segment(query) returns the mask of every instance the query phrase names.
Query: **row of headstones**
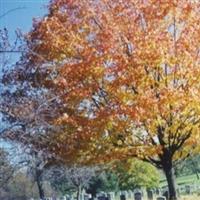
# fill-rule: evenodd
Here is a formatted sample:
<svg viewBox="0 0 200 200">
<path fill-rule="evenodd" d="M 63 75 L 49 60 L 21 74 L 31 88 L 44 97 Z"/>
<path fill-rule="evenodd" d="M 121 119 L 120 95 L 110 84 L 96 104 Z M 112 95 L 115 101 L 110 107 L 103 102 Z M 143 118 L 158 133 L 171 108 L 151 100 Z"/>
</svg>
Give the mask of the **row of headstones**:
<svg viewBox="0 0 200 200">
<path fill-rule="evenodd" d="M 177 194 L 179 198 L 181 194 L 187 194 L 189 195 L 193 193 L 194 192 L 196 192 L 200 190 L 200 186 L 196 185 L 185 185 L 181 186 L 178 186 L 177 189 Z M 165 188 L 161 189 L 157 189 L 160 191 L 156 194 L 160 194 L 158 195 L 162 194 L 167 200 L 169 197 L 169 193 L 167 189 L 168 188 Z"/>
<path fill-rule="evenodd" d="M 167 189 L 165 188 L 162 189 L 158 188 L 154 190 L 147 190 L 147 198 L 148 200 L 152 200 L 156 198 L 158 200 L 167 200 L 169 195 Z M 123 191 L 119 192 L 120 200 L 126 200 L 129 198 L 136 200 L 143 200 L 144 198 L 144 192 L 137 190 L 139 191 L 134 192 L 130 191 Z M 178 194 L 182 193 L 191 194 L 192 192 L 193 191 L 198 190 L 200 189 L 198 186 L 186 185 L 185 186 L 181 186 L 177 188 L 177 190 Z M 109 192 L 111 193 L 101 193 L 97 195 L 97 200 L 113 200 L 117 199 L 114 197 L 116 197 L 114 192 Z M 68 195 L 57 199 L 62 200 L 73 200 L 73 197 Z M 91 195 L 89 194 L 84 194 L 84 200 L 89 200 L 91 199 Z M 53 200 L 53 198 L 47 198 L 44 200 Z"/>
<path fill-rule="evenodd" d="M 169 194 L 167 188 L 162 188 L 164 189 L 159 188 L 152 190 L 148 190 L 146 191 L 146 195 L 148 200 L 152 200 L 156 198 L 155 197 L 160 200 L 161 199 L 167 199 L 169 198 Z M 117 195 L 121 196 L 120 197 L 120 200 L 132 199 L 136 200 L 139 199 L 139 200 L 143 198 L 144 196 L 144 191 L 140 191 L 139 189 L 134 192 L 130 191 L 120 191 Z M 194 192 L 196 189 L 196 191 L 200 189 L 199 186 L 191 185 L 185 185 L 183 186 L 179 186 L 177 189 L 177 191 L 178 195 L 182 193 L 191 194 L 193 190 Z M 97 194 L 97 199 L 100 200 L 113 200 L 117 199 L 114 197 L 116 197 L 114 192 L 109 192 L 111 193 L 102 193 L 98 195 Z M 90 200 L 90 198 L 91 198 L 89 194 L 85 194 L 84 196 L 84 200 Z"/>
<path fill-rule="evenodd" d="M 200 190 L 200 186 L 196 185 L 181 185 L 183 186 L 178 186 L 177 189 L 177 194 L 179 198 L 181 194 L 185 194 L 189 195 L 193 193 L 198 192 Z M 169 196 L 169 194 L 167 188 L 163 188 L 163 190 L 160 190 L 164 197 L 165 196 L 167 200 Z"/>
<path fill-rule="evenodd" d="M 200 190 L 200 186 L 198 185 L 186 185 L 178 187 L 178 193 L 181 193 L 190 194 L 194 192 L 196 192 Z"/>
<path fill-rule="evenodd" d="M 71 196 L 67 195 L 66 196 L 58 197 L 45 197 L 44 200 L 73 200 L 75 199 Z M 32 198 L 31 198 L 30 200 L 36 200 Z M 41 200 L 40 198 L 39 200 Z"/>
<path fill-rule="evenodd" d="M 140 193 L 137 194 L 136 192 L 135 200 L 143 200 L 143 197 L 138 194 Z M 161 196 L 159 198 L 158 196 L 156 200 L 167 200 L 166 197 L 162 196 L 164 197 Z M 67 197 L 63 196 L 64 197 L 57 198 L 55 199 L 58 200 L 67 200 Z M 49 198 L 45 198 L 45 200 L 54 200 L 55 198 L 47 197 Z"/>
<path fill-rule="evenodd" d="M 127 198 L 132 199 L 132 196 L 134 200 L 143 200 L 144 198 L 144 192 L 140 191 L 133 192 L 129 192 L 123 191 L 125 192 L 120 192 L 120 200 L 127 200 Z M 157 200 L 165 200 L 169 197 L 165 196 L 158 196 L 161 195 L 152 190 L 147 190 L 147 198 L 148 200 L 152 200 L 156 198 L 154 197 L 157 197 Z M 114 193 L 110 193 L 108 194 L 102 194 L 97 196 L 97 199 L 100 200 L 113 200 L 115 199 L 115 195 Z M 85 200 L 87 200 L 86 198 Z"/>
</svg>

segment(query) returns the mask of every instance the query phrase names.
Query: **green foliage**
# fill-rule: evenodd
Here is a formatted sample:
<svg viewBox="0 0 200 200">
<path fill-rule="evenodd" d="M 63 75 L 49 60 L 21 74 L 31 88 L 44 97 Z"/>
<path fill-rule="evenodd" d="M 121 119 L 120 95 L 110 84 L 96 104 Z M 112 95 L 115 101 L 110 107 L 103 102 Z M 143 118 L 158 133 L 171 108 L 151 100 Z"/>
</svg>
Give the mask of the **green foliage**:
<svg viewBox="0 0 200 200">
<path fill-rule="evenodd" d="M 100 175 L 93 177 L 91 181 L 90 182 L 88 189 L 87 187 L 87 192 L 91 194 L 94 198 L 98 192 L 103 191 L 108 192 L 113 191 L 117 191 L 118 189 L 118 178 L 116 174 L 109 170 L 107 171 L 103 171 Z"/>
<path fill-rule="evenodd" d="M 87 192 L 92 194 L 94 198 L 98 192 L 103 191 L 107 192 L 111 191 L 124 190 L 132 190 L 136 188 L 145 187 L 148 189 L 154 188 L 159 186 L 160 175 L 156 168 L 149 164 L 145 162 L 135 159 L 129 159 L 131 160 L 121 161 L 115 162 L 113 165 L 112 170 L 105 171 L 98 176 L 94 177 L 91 181 L 87 190 Z"/>
<path fill-rule="evenodd" d="M 118 179 L 117 175 L 110 171 L 106 171 L 102 174 L 101 174 L 100 178 L 102 179 L 103 185 L 102 190 L 106 192 L 115 191 L 118 189 Z"/>
<path fill-rule="evenodd" d="M 199 180 L 200 166 L 200 155 L 194 155 L 196 156 L 191 156 L 189 157 L 185 160 L 180 163 L 176 166 L 176 175 L 178 176 L 182 176 L 196 174 L 196 175 Z"/>
<path fill-rule="evenodd" d="M 133 159 L 125 161 L 118 163 L 117 164 L 115 170 L 118 175 L 119 179 L 119 186 L 121 190 L 131 190 L 135 188 L 145 187 L 149 189 L 157 187 L 159 184 L 159 173 L 156 168 L 151 165 L 148 163 L 136 159 Z"/>
</svg>

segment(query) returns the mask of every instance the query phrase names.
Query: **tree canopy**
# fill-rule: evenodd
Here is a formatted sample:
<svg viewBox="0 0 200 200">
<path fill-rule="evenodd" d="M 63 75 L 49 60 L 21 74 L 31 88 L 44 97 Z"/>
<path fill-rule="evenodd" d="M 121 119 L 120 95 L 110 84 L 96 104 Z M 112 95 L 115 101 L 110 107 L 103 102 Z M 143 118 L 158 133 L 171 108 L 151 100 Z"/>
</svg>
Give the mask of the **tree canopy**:
<svg viewBox="0 0 200 200">
<path fill-rule="evenodd" d="M 16 75 L 19 82 L 28 81 L 33 88 L 38 88 L 43 92 L 47 90 L 56 96 L 56 104 L 51 108 L 56 108 L 56 115 L 46 118 L 49 124 L 59 127 L 58 131 L 51 131 L 47 138 L 40 136 L 40 145 L 33 139 L 28 142 L 34 147 L 56 155 L 65 162 L 76 156 L 82 156 L 82 162 L 86 160 L 93 162 L 105 162 L 115 159 L 120 159 L 136 157 L 149 162 L 164 170 L 169 185 L 170 199 L 176 199 L 176 195 L 173 171 L 175 161 L 185 157 L 197 150 L 199 134 L 200 117 L 200 95 L 199 88 L 200 70 L 199 66 L 200 60 L 199 50 L 200 38 L 200 2 L 191 0 L 168 0 L 164 1 L 148 0 L 144 1 L 140 0 L 132 1 L 96 0 L 52 0 L 49 6 L 49 14 L 42 19 L 34 22 L 32 31 L 27 34 L 27 52 L 24 56 L 20 66 L 12 73 Z M 20 139 L 27 143 L 26 137 Z"/>
<path fill-rule="evenodd" d="M 133 190 L 137 188 L 142 188 L 153 189 L 159 186 L 160 174 L 157 169 L 148 163 L 135 159 L 129 159 L 129 160 L 117 162 L 114 171 L 118 178 L 118 182 L 120 190 L 125 191 L 129 190 Z"/>
</svg>

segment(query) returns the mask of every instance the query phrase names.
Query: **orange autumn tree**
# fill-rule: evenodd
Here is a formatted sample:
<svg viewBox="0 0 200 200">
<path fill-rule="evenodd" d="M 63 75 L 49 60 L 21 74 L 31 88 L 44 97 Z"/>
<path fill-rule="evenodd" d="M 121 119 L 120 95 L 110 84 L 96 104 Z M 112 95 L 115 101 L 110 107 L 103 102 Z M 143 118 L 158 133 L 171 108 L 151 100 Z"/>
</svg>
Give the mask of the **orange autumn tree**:
<svg viewBox="0 0 200 200">
<path fill-rule="evenodd" d="M 63 104 L 62 114 L 53 122 L 63 127 L 65 131 L 59 132 L 53 140 L 58 143 L 56 150 L 60 157 L 66 160 L 65 144 L 70 142 L 72 148 L 79 149 L 81 154 L 87 156 L 84 158 L 93 159 L 94 155 L 104 161 L 136 157 L 149 162 L 163 170 L 166 176 L 171 200 L 177 199 L 173 166 L 177 160 L 187 157 L 191 152 L 195 151 L 198 145 L 200 118 L 200 17 L 200 2 L 193 0 L 131 0 L 52 0 L 49 6 L 49 14 L 40 21 L 35 21 L 32 30 L 27 36 L 29 51 L 25 58 L 27 62 L 25 70 L 34 72 L 34 80 L 37 86 L 51 89 L 59 97 Z M 93 149 L 93 153 L 88 152 Z"/>
</svg>

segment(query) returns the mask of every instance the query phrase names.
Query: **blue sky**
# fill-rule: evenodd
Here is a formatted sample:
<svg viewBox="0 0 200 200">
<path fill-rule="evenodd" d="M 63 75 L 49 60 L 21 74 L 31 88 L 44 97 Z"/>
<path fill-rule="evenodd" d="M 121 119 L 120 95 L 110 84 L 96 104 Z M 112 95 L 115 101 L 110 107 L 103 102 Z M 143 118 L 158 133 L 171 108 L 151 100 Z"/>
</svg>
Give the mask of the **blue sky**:
<svg viewBox="0 0 200 200">
<path fill-rule="evenodd" d="M 32 20 L 34 17 L 38 18 L 44 16 L 47 12 L 47 8 L 45 7 L 49 4 L 49 0 L 0 0 L 0 29 L 2 29 L 6 27 L 9 31 L 10 39 L 11 41 L 15 39 L 14 32 L 15 30 L 19 28 L 24 33 L 28 32 L 31 29 L 32 25 Z M 16 62 L 20 55 L 14 54 L 11 59 L 13 60 L 10 62 Z M 5 124 L 2 123 L 2 117 L 0 114 L 0 130 L 3 129 Z M 0 141 L 0 146 L 9 147 L 9 145 L 5 143 Z M 0 86 L 0 90 L 2 90 L 1 84 Z M 1 73 L 1 68 L 0 71 Z"/>
<path fill-rule="evenodd" d="M 7 28 L 9 31 L 9 39 L 11 43 L 16 40 L 15 31 L 15 30 L 19 29 L 23 32 L 21 33 L 26 33 L 30 30 L 32 26 L 32 22 L 33 18 L 40 18 L 44 16 L 47 12 L 47 6 L 50 0 L 0 0 L 0 29 Z M 20 54 L 11 54 L 13 55 L 9 57 L 10 63 L 15 63 L 19 58 Z M 0 72 L 1 74 L 1 70 L 0 68 Z"/>
<path fill-rule="evenodd" d="M 4 28 L 5 26 L 11 32 L 13 32 L 18 28 L 25 32 L 29 31 L 32 25 L 32 19 L 35 17 L 41 17 L 47 13 L 47 9 L 46 7 L 48 4 L 49 0 L 0 0 L 0 16 L 1 16 L 9 11 L 13 10 L 13 11 L 2 17 L 0 17 L 0 29 Z M 15 9 L 18 8 L 20 9 Z"/>
</svg>

